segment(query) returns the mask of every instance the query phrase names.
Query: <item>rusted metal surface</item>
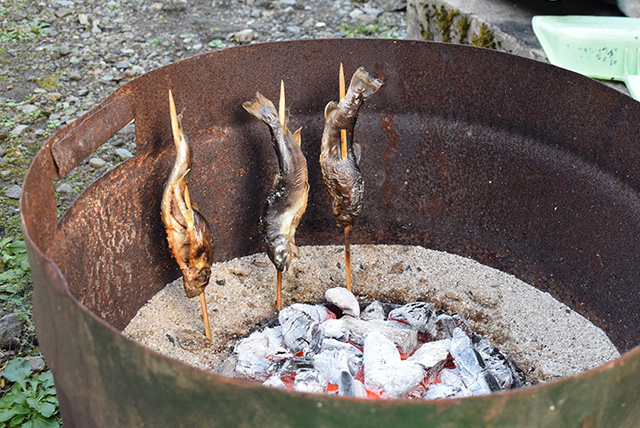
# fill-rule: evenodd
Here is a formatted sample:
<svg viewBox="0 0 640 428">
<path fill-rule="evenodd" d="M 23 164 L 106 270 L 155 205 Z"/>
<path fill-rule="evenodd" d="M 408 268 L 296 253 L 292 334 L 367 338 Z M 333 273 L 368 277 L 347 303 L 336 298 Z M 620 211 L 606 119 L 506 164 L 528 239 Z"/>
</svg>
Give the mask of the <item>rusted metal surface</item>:
<svg viewBox="0 0 640 428">
<path fill-rule="evenodd" d="M 589 79 L 539 62 L 487 50 L 437 43 L 370 40 L 321 40 L 254 45 L 203 55 L 155 70 L 129 83 L 88 114 L 52 137 L 38 154 L 24 184 L 21 213 L 34 279 L 34 314 L 41 347 L 55 377 L 65 427 L 163 426 L 360 427 L 415 426 L 477 426 L 632 427 L 640 418 L 640 252 L 637 241 L 640 234 L 640 103 Z M 302 126 L 303 151 L 308 158 L 310 190 L 308 208 L 298 230 L 297 241 L 300 245 L 339 243 L 342 235 L 336 227 L 318 164 L 324 105 L 338 93 L 335 72 L 342 61 L 348 75 L 361 65 L 386 83 L 363 108 L 355 132 L 363 148 L 362 169 L 365 182 L 365 209 L 352 236 L 355 243 L 399 243 L 416 244 L 467 256 L 510 273 L 552 294 L 603 328 L 624 354 L 620 359 L 583 374 L 549 384 L 489 396 L 430 402 L 374 402 L 277 390 L 212 375 L 165 358 L 124 338 L 119 332 L 150 297 L 180 274 L 167 248 L 159 213 L 161 190 L 174 158 L 166 91 L 172 88 L 178 110 L 186 107 L 183 123 L 195 149 L 190 191 L 213 228 L 216 261 L 261 251 L 256 222 L 276 168 L 269 144 L 264 144 L 263 129 L 240 106 L 258 90 L 275 100 L 280 79 L 285 80 L 292 127 Z M 87 189 L 57 225 L 52 181 L 72 168 L 131 119 L 135 119 L 137 154 Z"/>
</svg>

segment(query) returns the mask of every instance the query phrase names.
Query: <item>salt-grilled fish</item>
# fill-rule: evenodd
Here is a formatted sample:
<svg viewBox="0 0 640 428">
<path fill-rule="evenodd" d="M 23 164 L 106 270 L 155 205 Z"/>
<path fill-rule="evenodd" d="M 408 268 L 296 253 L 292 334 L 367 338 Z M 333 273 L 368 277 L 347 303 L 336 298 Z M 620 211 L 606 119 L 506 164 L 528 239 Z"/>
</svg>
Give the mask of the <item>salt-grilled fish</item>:
<svg viewBox="0 0 640 428">
<path fill-rule="evenodd" d="M 181 115 L 177 116 L 171 92 L 169 92 L 171 121 L 173 136 L 177 154 L 175 163 L 168 179 L 164 187 L 161 209 L 162 220 L 165 226 L 170 250 L 178 263 L 183 275 L 183 285 L 188 298 L 194 297 L 202 293 L 210 278 L 212 258 L 212 238 L 209 225 L 190 198 L 188 184 L 192 163 L 192 151 L 181 124 Z"/>
<path fill-rule="evenodd" d="M 254 100 L 243 103 L 245 110 L 263 121 L 269 127 L 272 139 L 271 141 L 277 155 L 279 171 L 275 179 L 259 222 L 260 232 L 269 257 L 279 272 L 286 271 L 290 264 L 292 256 L 297 254 L 297 248 L 295 244 L 295 235 L 296 229 L 306 208 L 309 188 L 307 166 L 306 160 L 300 148 L 301 138 L 299 129 L 292 134 L 284 123 L 279 122 L 278 114 L 273 103 L 258 92 Z"/>
<path fill-rule="evenodd" d="M 363 200 L 364 184 L 359 166 L 360 160 L 360 146 L 353 141 L 353 132 L 357 118 L 358 111 L 363 102 L 380 88 L 383 82 L 370 76 L 361 66 L 355 71 L 345 96 L 339 103 L 333 101 L 329 102 L 325 108 L 325 126 L 322 138 L 320 161 L 324 180 L 329 189 L 333 202 L 333 210 L 337 225 L 341 228 L 351 227 L 362 210 Z M 341 130 L 346 130 L 347 136 L 347 156 L 343 159 L 341 147 Z"/>
</svg>

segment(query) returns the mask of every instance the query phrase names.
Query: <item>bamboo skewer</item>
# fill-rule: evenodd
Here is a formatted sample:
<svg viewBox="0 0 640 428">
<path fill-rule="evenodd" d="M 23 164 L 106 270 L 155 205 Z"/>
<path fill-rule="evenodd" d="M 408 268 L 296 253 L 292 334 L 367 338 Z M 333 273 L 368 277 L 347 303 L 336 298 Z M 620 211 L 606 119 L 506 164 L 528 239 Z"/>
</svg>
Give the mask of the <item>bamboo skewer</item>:
<svg viewBox="0 0 640 428">
<path fill-rule="evenodd" d="M 351 292 L 352 288 L 351 269 L 350 240 L 351 225 L 344 228 L 345 252 L 346 278 L 347 289 Z M 339 73 L 339 100 L 342 101 L 345 97 L 346 94 L 343 64 L 341 62 Z M 341 155 L 342 159 L 347 159 L 348 156 L 347 151 L 347 129 L 340 129 L 341 137 Z"/>
<path fill-rule="evenodd" d="M 285 94 L 284 83 L 282 79 L 281 81 L 280 90 L 279 109 L 278 113 L 280 126 L 284 129 L 285 123 Z M 279 270 L 277 270 L 277 291 L 276 302 L 277 310 L 280 311 L 281 310 L 282 302 L 281 292 L 282 288 L 282 272 Z"/>
<path fill-rule="evenodd" d="M 345 80 L 343 66 L 341 62 L 340 66 L 339 77 L 339 100 L 342 101 L 345 97 L 346 90 L 345 89 Z M 347 159 L 347 129 L 341 129 L 341 155 L 342 159 Z"/>
<path fill-rule="evenodd" d="M 203 319 L 206 337 L 210 340 L 212 339 L 210 326 L 205 296 L 204 290 L 199 296 L 200 296 L 200 300 Z"/>
</svg>

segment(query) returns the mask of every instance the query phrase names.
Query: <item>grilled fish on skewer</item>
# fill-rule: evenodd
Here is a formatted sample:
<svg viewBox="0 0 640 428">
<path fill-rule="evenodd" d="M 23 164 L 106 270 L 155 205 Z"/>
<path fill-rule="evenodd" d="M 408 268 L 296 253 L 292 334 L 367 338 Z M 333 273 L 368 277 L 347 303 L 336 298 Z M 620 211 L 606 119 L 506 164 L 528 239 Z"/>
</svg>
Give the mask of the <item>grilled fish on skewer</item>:
<svg viewBox="0 0 640 428">
<path fill-rule="evenodd" d="M 161 208 L 162 220 L 165 226 L 169 246 L 182 272 L 184 286 L 187 297 L 194 297 L 202 293 L 210 278 L 212 258 L 212 239 L 209 225 L 190 198 L 188 187 L 188 183 L 192 162 L 192 155 L 191 148 L 182 128 L 181 117 L 177 116 L 171 92 L 169 91 L 171 120 L 174 141 L 177 154 L 175 163 L 164 188 Z"/>
<path fill-rule="evenodd" d="M 325 108 L 325 126 L 322 138 L 320 161 L 324 180 L 329 189 L 333 202 L 333 210 L 337 225 L 342 228 L 352 226 L 362 209 L 362 202 L 364 187 L 362 176 L 359 168 L 360 156 L 360 149 L 358 144 L 353 142 L 353 131 L 357 117 L 358 110 L 364 101 L 381 87 L 383 81 L 373 78 L 361 67 L 354 74 L 344 98 L 338 103 L 331 101 Z M 341 130 L 347 130 L 347 159 L 341 157 Z"/>
<path fill-rule="evenodd" d="M 243 107 L 250 113 L 268 125 L 271 133 L 272 141 L 278 160 L 279 171 L 275 179 L 259 222 L 260 231 L 269 257 L 275 266 L 278 272 L 286 271 L 290 264 L 292 256 L 297 254 L 297 248 L 295 244 L 295 231 L 306 208 L 309 186 L 306 160 L 300 148 L 301 141 L 300 128 L 293 135 L 284 123 L 284 115 L 280 122 L 274 104 L 258 92 L 254 100 L 243 103 Z"/>
</svg>

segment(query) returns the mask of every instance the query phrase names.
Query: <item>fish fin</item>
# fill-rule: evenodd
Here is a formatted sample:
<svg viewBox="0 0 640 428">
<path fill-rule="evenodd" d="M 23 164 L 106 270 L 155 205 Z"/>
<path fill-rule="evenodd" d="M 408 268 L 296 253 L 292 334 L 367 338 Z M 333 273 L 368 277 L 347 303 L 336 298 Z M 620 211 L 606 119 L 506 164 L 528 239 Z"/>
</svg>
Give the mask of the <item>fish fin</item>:
<svg viewBox="0 0 640 428">
<path fill-rule="evenodd" d="M 301 127 L 293 133 L 294 140 L 295 140 L 300 148 L 301 145 L 301 131 L 302 127 Z"/>
<path fill-rule="evenodd" d="M 325 107 L 324 114 L 326 120 L 329 117 L 330 113 L 336 110 L 338 110 L 339 106 L 337 105 L 339 104 L 334 101 L 330 101 Z"/>
<path fill-rule="evenodd" d="M 258 92 L 253 100 L 244 102 L 242 105 L 245 110 L 254 116 L 266 122 L 270 123 L 278 120 L 278 114 L 273 103 L 268 99 Z"/>
</svg>

